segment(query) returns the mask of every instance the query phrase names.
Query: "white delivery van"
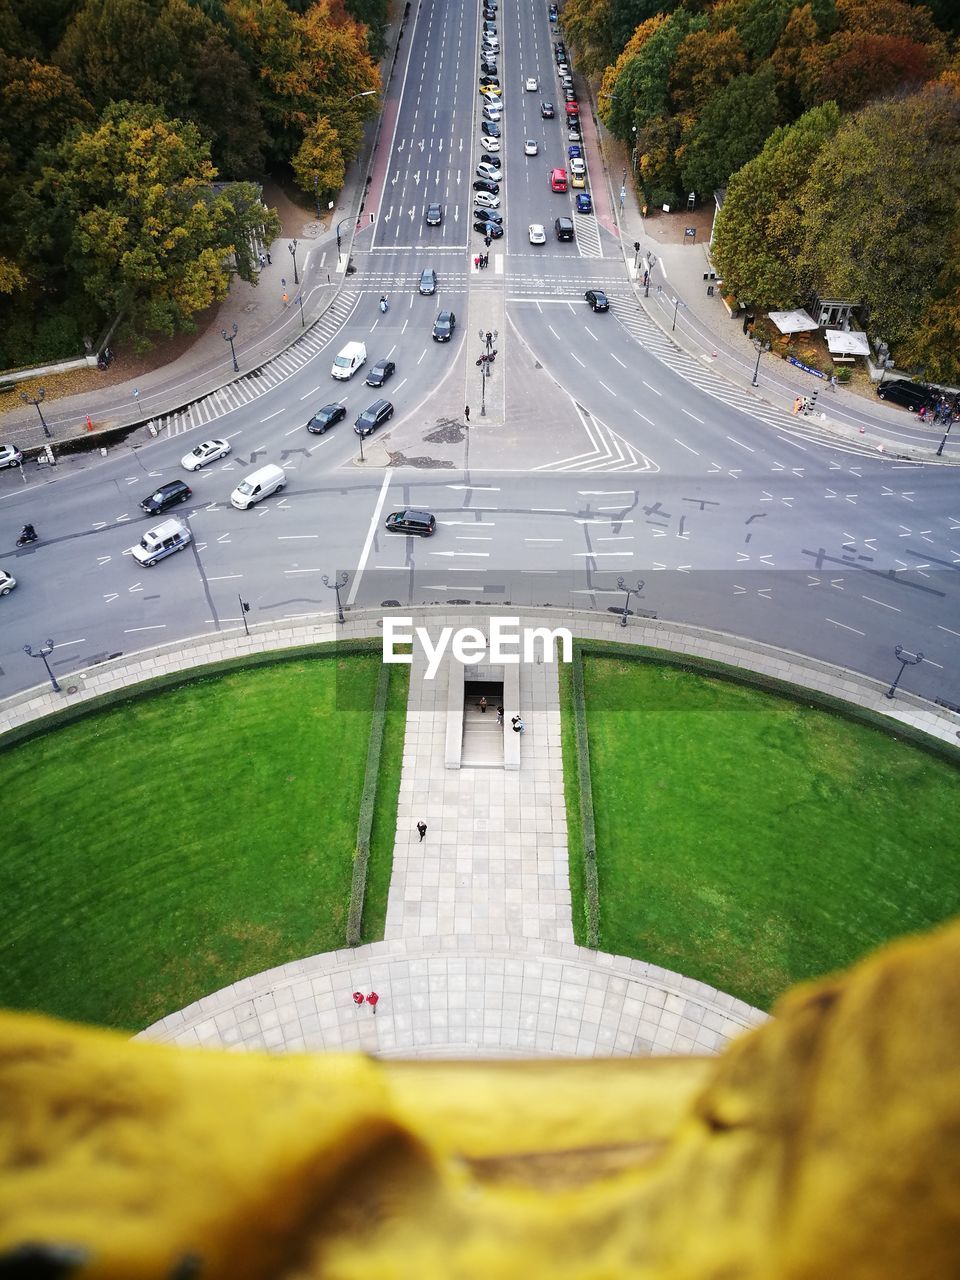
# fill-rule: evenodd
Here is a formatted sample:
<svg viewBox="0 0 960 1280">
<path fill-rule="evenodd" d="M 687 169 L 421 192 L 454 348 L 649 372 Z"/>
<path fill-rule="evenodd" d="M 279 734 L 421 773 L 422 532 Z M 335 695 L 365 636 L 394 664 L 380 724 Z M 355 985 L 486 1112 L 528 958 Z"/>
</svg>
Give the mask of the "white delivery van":
<svg viewBox="0 0 960 1280">
<path fill-rule="evenodd" d="M 231 495 L 231 504 L 238 509 L 246 509 L 268 496 L 283 489 L 286 482 L 286 474 L 283 469 L 274 464 L 268 464 L 251 473 L 242 480 Z"/>
<path fill-rule="evenodd" d="M 150 568 L 159 560 L 187 546 L 192 540 L 191 530 L 181 519 L 170 518 L 146 531 L 138 544 L 131 548 L 132 555 L 141 564 Z"/>
<path fill-rule="evenodd" d="M 331 372 L 334 378 L 340 380 L 348 380 L 366 362 L 367 356 L 365 344 L 361 342 L 349 342 L 335 358 Z"/>
</svg>

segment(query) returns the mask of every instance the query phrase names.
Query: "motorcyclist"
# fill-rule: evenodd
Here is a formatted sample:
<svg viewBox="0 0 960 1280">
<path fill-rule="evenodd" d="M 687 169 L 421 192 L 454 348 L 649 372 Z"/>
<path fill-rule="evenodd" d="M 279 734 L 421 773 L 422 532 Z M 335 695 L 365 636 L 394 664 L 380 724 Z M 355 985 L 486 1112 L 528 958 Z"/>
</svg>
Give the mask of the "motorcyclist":
<svg viewBox="0 0 960 1280">
<path fill-rule="evenodd" d="M 388 309 L 388 303 L 386 297 L 382 295 L 380 299 L 379 304 L 381 312 L 386 313 Z"/>
<path fill-rule="evenodd" d="M 31 523 L 28 523 L 23 526 L 20 537 L 22 541 L 29 542 L 37 540 L 38 536 L 34 527 Z"/>
</svg>

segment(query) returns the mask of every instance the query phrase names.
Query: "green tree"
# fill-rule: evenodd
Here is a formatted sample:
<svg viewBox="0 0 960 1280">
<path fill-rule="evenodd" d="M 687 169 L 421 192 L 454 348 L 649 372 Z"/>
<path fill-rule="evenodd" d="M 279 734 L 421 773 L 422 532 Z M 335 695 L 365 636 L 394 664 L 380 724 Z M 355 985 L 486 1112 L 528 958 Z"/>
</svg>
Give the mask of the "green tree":
<svg viewBox="0 0 960 1280">
<path fill-rule="evenodd" d="M 835 135 L 840 123 L 840 112 L 833 102 L 810 110 L 791 126 L 778 128 L 767 140 L 760 154 L 749 161 L 730 178 L 724 202 L 717 216 L 712 243 L 712 258 L 729 292 L 742 301 L 763 308 L 790 307 L 805 299 L 799 260 L 805 234 L 798 203 L 811 171 L 817 166 L 822 148 Z"/>
<path fill-rule="evenodd" d="M 20 169 L 24 168 L 41 148 L 58 143 L 74 126 L 92 122 L 94 115 L 91 105 L 83 96 L 71 78 L 58 68 L 32 59 L 14 59 L 0 53 L 0 148 L 6 148 Z"/>
<path fill-rule="evenodd" d="M 720 89 L 710 98 L 699 120 L 686 135 L 678 155 L 684 187 L 703 195 L 727 183 L 729 177 L 755 156 L 778 123 L 779 109 L 775 92 L 775 74 L 769 62 L 752 75 L 740 75 Z"/>
<path fill-rule="evenodd" d="M 337 131 L 327 118 L 321 116 L 314 122 L 293 159 L 292 166 L 296 181 L 301 190 L 312 195 L 316 193 L 327 196 L 343 187 L 346 166 Z"/>
<path fill-rule="evenodd" d="M 99 111 L 113 101 L 148 101 L 169 108 L 186 100 L 187 92 L 175 31 L 161 19 L 163 0 L 84 0 L 72 17 L 54 59 L 75 81 Z"/>
</svg>

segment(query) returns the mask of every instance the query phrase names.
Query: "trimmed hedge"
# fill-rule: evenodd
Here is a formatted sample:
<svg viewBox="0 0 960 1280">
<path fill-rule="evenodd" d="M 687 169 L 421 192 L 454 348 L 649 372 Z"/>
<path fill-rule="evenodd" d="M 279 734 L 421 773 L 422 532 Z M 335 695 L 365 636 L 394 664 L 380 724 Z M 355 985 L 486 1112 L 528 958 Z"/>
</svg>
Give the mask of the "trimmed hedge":
<svg viewBox="0 0 960 1280">
<path fill-rule="evenodd" d="M 360 945 L 371 837 L 380 772 L 380 764 L 392 667 L 384 662 L 379 671 L 368 743 L 368 751 L 359 811 L 356 849 L 354 860 L 346 934 L 346 945 L 353 947 Z"/>
</svg>

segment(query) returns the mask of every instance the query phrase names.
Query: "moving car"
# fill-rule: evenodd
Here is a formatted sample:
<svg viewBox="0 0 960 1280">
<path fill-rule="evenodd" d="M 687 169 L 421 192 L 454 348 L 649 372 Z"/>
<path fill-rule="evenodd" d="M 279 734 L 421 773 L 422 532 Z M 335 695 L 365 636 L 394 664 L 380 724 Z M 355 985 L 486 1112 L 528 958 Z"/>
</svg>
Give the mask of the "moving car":
<svg viewBox="0 0 960 1280">
<path fill-rule="evenodd" d="M 440 311 L 433 327 L 433 340 L 440 342 L 449 342 L 456 327 L 456 317 L 452 311 Z"/>
<path fill-rule="evenodd" d="M 545 230 L 543 224 L 530 224 L 528 230 L 529 242 L 534 245 L 543 245 L 546 241 Z"/>
<path fill-rule="evenodd" d="M 286 483 L 286 474 L 282 468 L 275 464 L 267 464 L 246 476 L 231 494 L 231 503 L 236 509 L 245 510 L 274 493 L 282 490 Z"/>
<path fill-rule="evenodd" d="M 171 507 L 186 501 L 192 496 L 192 489 L 182 480 L 175 480 L 162 485 L 151 494 L 140 502 L 140 507 L 147 515 L 154 515 L 162 513 Z"/>
<path fill-rule="evenodd" d="M 435 270 L 431 268 L 427 268 L 422 271 L 418 288 L 420 295 L 425 296 L 433 295 L 436 291 L 437 287 L 437 278 Z"/>
<path fill-rule="evenodd" d="M 144 532 L 139 543 L 130 549 L 133 558 L 146 567 L 152 567 L 158 561 L 188 546 L 192 539 L 191 529 L 178 518 L 171 518 Z"/>
<path fill-rule="evenodd" d="M 225 439 L 213 438 L 200 443 L 189 453 L 181 459 L 181 466 L 190 471 L 196 471 L 213 461 L 221 459 L 231 452 L 231 446 Z"/>
<path fill-rule="evenodd" d="M 353 341 L 347 343 L 335 358 L 331 371 L 332 377 L 338 380 L 348 380 L 366 362 L 367 354 L 364 342 Z"/>
<path fill-rule="evenodd" d="M 527 156 L 536 156 L 538 153 L 538 144 L 536 140 L 532 139 L 526 139 L 524 147 L 524 154 Z"/>
<path fill-rule="evenodd" d="M 306 425 L 308 431 L 315 434 L 323 434 L 328 429 L 345 418 L 347 410 L 344 404 L 334 402 L 320 408 L 313 416 Z"/>
<path fill-rule="evenodd" d="M 7 596 L 16 585 L 16 578 L 5 570 L 0 569 L 0 597 Z"/>
<path fill-rule="evenodd" d="M 558 241 L 569 241 L 574 239 L 575 235 L 575 230 L 573 220 L 567 216 L 562 216 L 555 219 L 555 230 Z"/>
<path fill-rule="evenodd" d="M 0 467 L 5 468 L 5 467 L 18 466 L 22 463 L 23 453 L 14 445 L 5 444 L 0 446 Z"/>
<path fill-rule="evenodd" d="M 555 112 L 553 104 L 547 101 L 541 101 L 540 110 L 541 118 L 546 119 L 553 119 L 555 115 Z"/>
<path fill-rule="evenodd" d="M 366 385 L 377 387 L 381 386 L 394 374 L 396 366 L 393 360 L 383 359 L 376 362 L 370 369 L 366 378 Z"/>
<path fill-rule="evenodd" d="M 605 312 L 609 310 L 609 301 L 603 290 L 588 290 L 585 294 L 586 300 L 594 312 Z"/>
<path fill-rule="evenodd" d="M 537 77 L 528 77 L 525 81 L 525 91 L 536 92 L 539 88 L 539 83 Z"/>
<path fill-rule="evenodd" d="M 491 240 L 495 240 L 503 237 L 504 232 L 502 226 L 486 219 L 481 221 L 476 221 L 473 225 L 473 229 Z"/>
<path fill-rule="evenodd" d="M 592 198 L 589 192 L 586 191 L 577 193 L 576 200 L 576 212 L 583 214 L 588 214 L 592 213 Z"/>
<path fill-rule="evenodd" d="M 550 178 L 550 186 L 552 191 L 558 193 L 565 193 L 568 187 L 566 170 L 562 168 L 555 168 L 551 171 Z"/>
<path fill-rule="evenodd" d="M 906 379 L 893 379 L 878 385 L 877 394 L 881 399 L 890 401 L 915 412 L 924 406 L 931 407 L 936 403 L 937 395 L 932 389 L 922 384 L 912 382 Z"/>
<path fill-rule="evenodd" d="M 492 195 L 498 195 L 500 189 L 498 183 L 489 179 L 476 179 L 473 184 L 473 190 L 476 192 L 483 192 Z"/>
<path fill-rule="evenodd" d="M 442 206 L 438 203 L 431 203 L 426 207 L 425 220 L 426 224 L 430 226 L 436 226 L 441 225 L 443 213 Z"/>
<path fill-rule="evenodd" d="M 391 418 L 394 412 L 394 405 L 387 400 L 379 399 L 372 404 L 356 419 L 354 431 L 362 437 L 368 436 L 376 429 Z"/>
<path fill-rule="evenodd" d="M 421 510 L 407 509 L 389 514 L 386 519 L 385 524 L 387 531 L 391 532 L 421 536 L 431 536 L 436 530 L 436 520 L 434 514 Z"/>
</svg>

